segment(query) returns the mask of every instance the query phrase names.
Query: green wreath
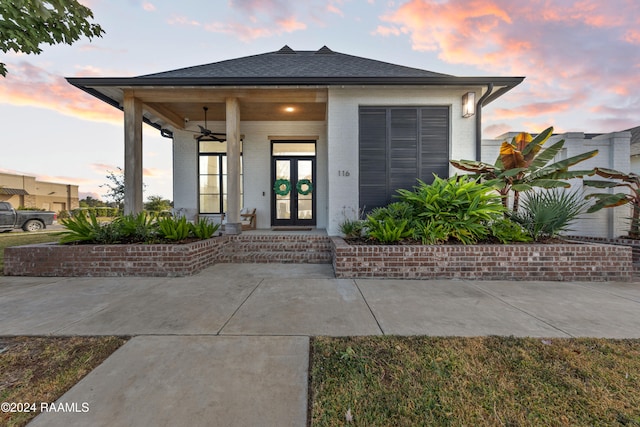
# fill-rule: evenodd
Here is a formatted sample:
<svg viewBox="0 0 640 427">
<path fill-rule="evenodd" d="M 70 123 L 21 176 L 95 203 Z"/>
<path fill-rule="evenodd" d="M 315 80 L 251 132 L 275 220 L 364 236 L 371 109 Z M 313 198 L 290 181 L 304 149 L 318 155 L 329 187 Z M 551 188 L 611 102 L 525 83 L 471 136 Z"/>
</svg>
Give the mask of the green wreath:
<svg viewBox="0 0 640 427">
<path fill-rule="evenodd" d="M 277 179 L 274 184 L 273 188 L 275 193 L 280 196 L 285 196 L 290 193 L 291 188 L 291 184 L 289 180 L 285 179 Z"/>
<path fill-rule="evenodd" d="M 298 180 L 296 187 L 298 193 L 302 195 L 306 195 L 310 194 L 313 190 L 313 186 L 312 182 L 308 179 L 300 179 L 302 180 Z M 304 190 L 301 188 L 306 185 L 308 189 Z"/>
</svg>

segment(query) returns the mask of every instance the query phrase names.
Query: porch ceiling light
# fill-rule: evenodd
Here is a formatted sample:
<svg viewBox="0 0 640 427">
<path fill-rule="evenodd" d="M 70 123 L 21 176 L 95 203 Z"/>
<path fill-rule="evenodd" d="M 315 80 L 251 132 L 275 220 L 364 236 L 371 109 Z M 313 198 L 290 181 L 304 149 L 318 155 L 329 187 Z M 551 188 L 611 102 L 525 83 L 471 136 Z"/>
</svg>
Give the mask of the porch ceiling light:
<svg viewBox="0 0 640 427">
<path fill-rule="evenodd" d="M 285 107 L 284 110 L 286 112 L 291 113 L 295 111 L 295 108 L 291 106 L 287 106 L 289 107 Z"/>
<path fill-rule="evenodd" d="M 475 113 L 475 92 L 468 92 L 463 95 L 462 100 L 462 116 L 466 118 L 473 116 Z"/>
</svg>

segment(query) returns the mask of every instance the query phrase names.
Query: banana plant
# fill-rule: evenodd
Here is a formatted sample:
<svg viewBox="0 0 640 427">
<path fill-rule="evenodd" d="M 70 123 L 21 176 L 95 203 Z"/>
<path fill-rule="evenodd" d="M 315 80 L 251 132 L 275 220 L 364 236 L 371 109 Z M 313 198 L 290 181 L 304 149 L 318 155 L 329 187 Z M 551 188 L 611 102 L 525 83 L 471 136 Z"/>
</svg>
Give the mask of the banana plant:
<svg viewBox="0 0 640 427">
<path fill-rule="evenodd" d="M 636 239 L 640 239 L 640 175 L 633 173 L 626 173 L 611 169 L 601 168 L 595 168 L 595 174 L 609 180 L 583 180 L 584 185 L 596 188 L 607 189 L 618 187 L 625 187 L 629 189 L 630 193 L 597 193 L 589 194 L 586 198 L 593 198 L 597 201 L 587 211 L 588 213 L 595 212 L 601 209 L 631 204 L 633 209 L 629 233 L 629 237 Z"/>
<path fill-rule="evenodd" d="M 565 180 L 594 174 L 594 170 L 581 170 L 569 171 L 569 167 L 593 157 L 599 153 L 597 149 L 549 164 L 562 149 L 565 141 L 561 140 L 543 149 L 544 145 L 553 133 L 553 127 L 549 127 L 534 138 L 529 133 L 523 132 L 514 137 L 511 142 L 505 141 L 501 144 L 499 156 L 493 165 L 482 162 L 469 160 L 449 161 L 453 166 L 464 171 L 473 172 L 494 186 L 502 197 L 502 204 L 507 208 L 509 193 L 513 191 L 513 212 L 518 212 L 520 192 L 528 191 L 535 187 L 548 188 L 567 188 L 571 185 Z"/>
</svg>

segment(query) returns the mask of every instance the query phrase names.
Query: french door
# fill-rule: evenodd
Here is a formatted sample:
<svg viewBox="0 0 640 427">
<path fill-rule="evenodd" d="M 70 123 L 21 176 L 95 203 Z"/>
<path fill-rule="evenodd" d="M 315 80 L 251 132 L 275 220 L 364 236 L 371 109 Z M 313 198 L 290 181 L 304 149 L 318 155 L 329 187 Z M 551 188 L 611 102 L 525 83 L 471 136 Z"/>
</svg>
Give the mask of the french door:
<svg viewBox="0 0 640 427">
<path fill-rule="evenodd" d="M 274 155 L 272 159 L 272 226 L 316 226 L 316 195 L 315 182 L 316 160 L 315 155 L 309 156 Z"/>
</svg>

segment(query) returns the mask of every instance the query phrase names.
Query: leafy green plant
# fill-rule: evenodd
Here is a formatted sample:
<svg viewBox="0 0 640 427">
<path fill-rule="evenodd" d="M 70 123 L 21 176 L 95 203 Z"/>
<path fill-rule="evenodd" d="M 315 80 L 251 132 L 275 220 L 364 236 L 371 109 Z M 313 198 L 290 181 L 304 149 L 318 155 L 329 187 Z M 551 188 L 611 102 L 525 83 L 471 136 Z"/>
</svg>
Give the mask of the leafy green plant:
<svg viewBox="0 0 640 427">
<path fill-rule="evenodd" d="M 159 236 L 162 238 L 173 241 L 178 241 L 186 239 L 189 237 L 191 230 L 191 224 L 188 223 L 186 217 L 180 217 L 179 219 L 171 218 L 162 218 L 158 220 L 158 226 Z"/>
<path fill-rule="evenodd" d="M 584 185 L 596 188 L 607 189 L 618 187 L 628 188 L 630 193 L 596 193 L 587 195 L 587 199 L 593 198 L 597 201 L 587 210 L 588 214 L 602 209 L 630 204 L 633 208 L 629 233 L 629 237 L 636 239 L 640 239 L 640 175 L 633 173 L 626 173 L 615 170 L 603 168 L 595 168 L 595 173 L 600 176 L 609 179 L 608 181 L 600 180 L 584 180 Z"/>
<path fill-rule="evenodd" d="M 345 219 L 342 223 L 339 224 L 339 229 L 341 233 L 346 237 L 344 238 L 352 239 L 361 237 L 363 232 L 364 222 L 360 220 Z"/>
<path fill-rule="evenodd" d="M 470 160 L 449 161 L 453 166 L 459 169 L 475 173 L 485 180 L 490 180 L 502 196 L 503 206 L 508 207 L 508 194 L 513 191 L 513 212 L 518 212 L 520 193 L 531 190 L 535 187 L 546 188 L 567 188 L 571 186 L 565 180 L 594 174 L 594 170 L 585 170 L 569 171 L 569 167 L 593 157 L 599 153 L 597 149 L 549 164 L 562 149 L 564 145 L 564 140 L 560 140 L 543 150 L 542 146 L 549 139 L 553 132 L 553 127 L 549 127 L 534 138 L 528 133 L 520 133 L 509 142 L 502 142 L 499 155 L 494 165 Z"/>
<path fill-rule="evenodd" d="M 397 190 L 401 201 L 411 206 L 411 211 L 415 221 L 411 224 L 415 232 L 415 237 L 425 242 L 443 242 L 453 238 L 465 244 L 471 244 L 487 237 L 490 233 L 487 225 L 503 217 L 505 209 L 502 204 L 500 196 L 491 186 L 478 182 L 475 178 L 468 176 L 454 176 L 448 179 L 443 179 L 436 176 L 431 186 L 418 179 L 418 185 L 411 191 L 404 189 Z"/>
<path fill-rule="evenodd" d="M 384 220 L 378 220 L 370 216 L 369 216 L 365 224 L 366 236 L 371 239 L 380 241 L 381 243 L 388 244 L 396 243 L 404 239 L 412 237 L 415 232 L 412 228 L 408 227 L 409 221 L 405 219 L 403 220 L 396 220 L 392 218 L 388 218 Z"/>
<path fill-rule="evenodd" d="M 112 222 L 113 226 L 117 228 L 122 239 L 127 242 L 145 242 L 154 240 L 157 235 L 157 228 L 158 228 L 155 215 L 151 213 L 141 212 L 136 215 L 131 214 L 118 217 Z"/>
<path fill-rule="evenodd" d="M 508 218 L 502 218 L 496 221 L 495 221 L 490 224 L 490 235 L 499 240 L 501 243 L 506 244 L 512 242 L 530 242 L 532 239 L 528 232 L 519 224 Z"/>
<path fill-rule="evenodd" d="M 411 221 L 414 217 L 414 211 L 413 206 L 409 203 L 402 201 L 391 203 L 383 207 L 379 207 L 372 210 L 369 216 L 379 221 L 383 221 L 389 218 L 397 220 L 401 220 L 405 219 Z"/>
<path fill-rule="evenodd" d="M 216 224 L 212 222 L 205 218 L 199 220 L 196 224 L 190 224 L 190 233 L 195 237 L 199 239 L 210 239 L 219 228 L 221 224 Z"/>
<path fill-rule="evenodd" d="M 529 193 L 523 203 L 523 209 L 511 215 L 513 220 L 523 226 L 534 240 L 538 240 L 546 238 L 557 237 L 561 232 L 569 230 L 570 223 L 586 211 L 588 203 L 580 193 L 556 190 L 554 191 L 545 191 Z"/>
<path fill-rule="evenodd" d="M 78 213 L 74 212 L 70 218 L 61 219 L 61 223 L 68 230 L 59 234 L 62 236 L 59 242 L 63 244 L 76 242 L 99 243 L 116 243 L 119 239 L 119 235 L 112 233 L 105 233 L 106 229 L 113 231 L 111 227 L 99 222 L 94 212 L 90 212 L 87 217 L 83 211 Z"/>
</svg>

